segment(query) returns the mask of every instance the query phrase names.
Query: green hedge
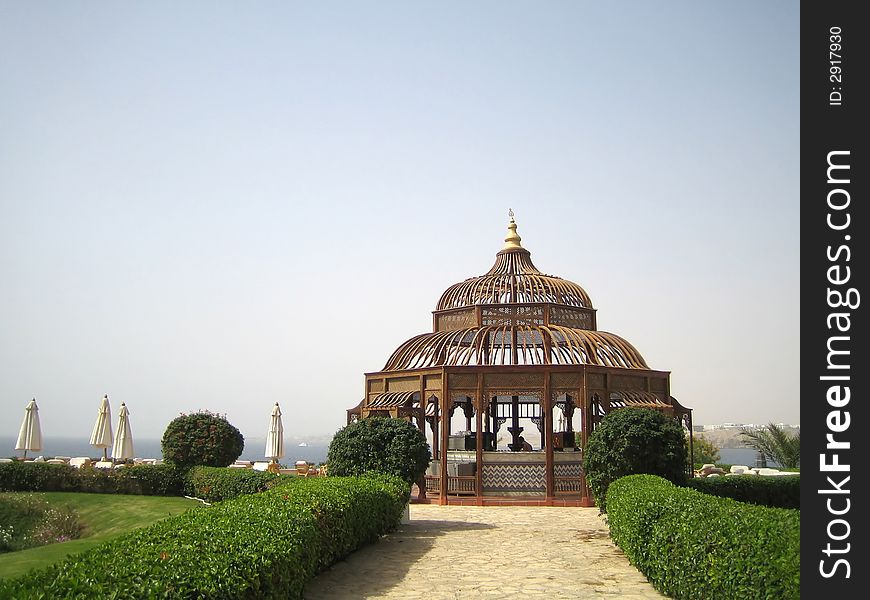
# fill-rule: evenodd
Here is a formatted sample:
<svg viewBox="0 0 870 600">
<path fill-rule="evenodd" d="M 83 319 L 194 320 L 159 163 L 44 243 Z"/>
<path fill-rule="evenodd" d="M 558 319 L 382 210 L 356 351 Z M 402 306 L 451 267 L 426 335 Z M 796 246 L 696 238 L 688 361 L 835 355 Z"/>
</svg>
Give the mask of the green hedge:
<svg viewBox="0 0 870 600">
<path fill-rule="evenodd" d="M 659 477 L 647 475 L 633 475 L 619 479 L 610 486 L 607 495 L 608 520 L 612 539 L 658 590 L 676 599 L 702 600 L 727 598 L 732 600 L 770 598 L 788 600 L 800 597 L 800 511 L 756 506 L 725 498 L 712 497 L 694 490 L 678 487 Z"/>
<path fill-rule="evenodd" d="M 0 492 L 64 491 L 75 491 L 79 485 L 77 474 L 73 469 L 65 465 L 55 465 L 44 463 L 15 461 L 10 463 L 0 463 Z"/>
<path fill-rule="evenodd" d="M 771 507 L 800 509 L 800 475 L 779 476 L 737 475 L 732 476 L 709 478 L 696 478 L 689 480 L 687 486 L 700 492 L 715 496 L 731 498 L 742 502 Z"/>
<path fill-rule="evenodd" d="M 186 495 L 198 497 L 210 502 L 214 502 L 234 498 L 241 495 L 262 492 L 272 487 L 281 479 L 289 478 L 265 471 L 255 471 L 251 469 L 236 469 L 200 466 L 194 467 L 188 471 L 184 479 L 184 491 Z"/>
<path fill-rule="evenodd" d="M 288 478 L 287 484 L 256 495 L 246 495 L 209 507 L 200 507 L 115 539 L 103 545 L 17 579 L 0 581 L 0 598 L 32 599 L 101 598 L 163 598 L 184 599 L 301 598 L 305 583 L 322 570 L 363 545 L 373 542 L 398 524 L 409 496 L 409 484 L 395 477 L 379 476 L 352 478 Z"/>
<path fill-rule="evenodd" d="M 147 495 L 182 495 L 183 472 L 171 464 L 130 466 L 118 469 L 74 468 L 67 465 L 57 465 L 44 463 L 15 461 L 11 463 L 0 463 L 0 491 L 34 491 L 43 492 L 58 491 Z"/>
<path fill-rule="evenodd" d="M 67 491 L 72 492 L 179 496 L 183 494 L 198 497 L 210 502 L 214 502 L 263 491 L 273 486 L 279 478 L 287 478 L 268 472 L 255 471 L 251 469 L 233 469 L 217 467 L 196 467 L 186 470 L 169 463 L 158 465 L 141 465 L 125 467 L 118 469 L 74 468 L 64 465 L 17 461 L 13 463 L 0 463 L 0 491 L 35 492 Z"/>
</svg>

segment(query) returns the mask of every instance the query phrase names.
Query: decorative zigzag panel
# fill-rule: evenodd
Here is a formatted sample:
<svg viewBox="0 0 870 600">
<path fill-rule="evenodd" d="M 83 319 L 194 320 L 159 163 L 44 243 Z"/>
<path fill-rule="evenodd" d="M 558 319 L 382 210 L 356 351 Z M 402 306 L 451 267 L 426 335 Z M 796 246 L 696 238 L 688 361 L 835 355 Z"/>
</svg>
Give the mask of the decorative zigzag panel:
<svg viewBox="0 0 870 600">
<path fill-rule="evenodd" d="M 482 474 L 482 486 L 484 492 L 493 491 L 542 491 L 545 487 L 545 464 L 538 464 L 506 463 L 508 464 L 484 464 Z"/>
<path fill-rule="evenodd" d="M 543 491 L 545 487 L 545 465 L 541 463 L 536 464 L 520 463 L 492 463 L 483 465 L 482 478 L 483 492 L 492 492 Z M 581 464 L 577 463 L 558 463 L 554 465 L 554 475 L 558 478 L 579 478 L 581 474 Z"/>
</svg>

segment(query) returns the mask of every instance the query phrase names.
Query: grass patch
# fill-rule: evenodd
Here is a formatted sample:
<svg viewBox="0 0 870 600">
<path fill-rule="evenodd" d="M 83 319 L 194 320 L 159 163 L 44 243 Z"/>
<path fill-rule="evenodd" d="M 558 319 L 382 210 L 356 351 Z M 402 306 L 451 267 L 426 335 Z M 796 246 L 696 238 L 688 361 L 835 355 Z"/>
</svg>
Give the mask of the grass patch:
<svg viewBox="0 0 870 600">
<path fill-rule="evenodd" d="M 167 517 L 181 513 L 200 504 L 196 501 L 183 498 L 61 492 L 48 492 L 43 495 L 51 505 L 72 510 L 77 513 L 79 522 L 84 525 L 80 539 L 3 554 L 0 563 L 0 578 L 16 577 L 36 568 L 50 565 L 71 554 L 84 551 L 126 532 L 143 527 Z"/>
</svg>

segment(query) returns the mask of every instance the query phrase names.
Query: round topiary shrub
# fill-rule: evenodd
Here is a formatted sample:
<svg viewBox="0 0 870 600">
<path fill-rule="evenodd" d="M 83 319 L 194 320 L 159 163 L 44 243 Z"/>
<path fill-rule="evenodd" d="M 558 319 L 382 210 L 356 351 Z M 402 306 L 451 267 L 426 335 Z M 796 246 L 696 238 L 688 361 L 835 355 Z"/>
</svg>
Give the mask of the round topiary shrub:
<svg viewBox="0 0 870 600">
<path fill-rule="evenodd" d="M 234 462 L 242 453 L 244 446 L 244 438 L 240 431 L 228 422 L 225 416 L 207 411 L 201 411 L 190 414 L 183 414 L 169 423 L 161 440 L 162 451 L 164 460 L 182 467 L 203 466 L 225 467 Z"/>
<path fill-rule="evenodd" d="M 642 408 L 619 408 L 605 415 L 591 435 L 584 450 L 583 467 L 587 482 L 602 512 L 606 510 L 605 495 L 610 483 L 623 476 L 634 474 L 650 474 L 660 476 L 678 485 L 685 484 L 687 478 L 686 441 L 682 427 L 672 418 L 657 410 Z"/>
<path fill-rule="evenodd" d="M 334 436 L 328 449 L 328 466 L 330 475 L 350 476 L 361 475 L 368 472 L 386 473 L 400 477 L 411 483 L 419 481 L 429 464 L 431 456 L 425 436 L 416 426 L 404 420 L 379 417 L 371 417 L 356 421 L 339 430 Z"/>
</svg>

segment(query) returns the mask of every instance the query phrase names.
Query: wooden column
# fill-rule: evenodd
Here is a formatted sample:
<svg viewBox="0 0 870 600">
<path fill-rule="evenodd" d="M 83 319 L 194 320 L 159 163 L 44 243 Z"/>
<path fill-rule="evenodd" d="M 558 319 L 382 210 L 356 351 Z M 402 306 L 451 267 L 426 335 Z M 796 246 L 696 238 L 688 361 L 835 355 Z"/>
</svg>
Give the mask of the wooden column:
<svg viewBox="0 0 870 600">
<path fill-rule="evenodd" d="M 583 428 L 581 434 L 581 457 L 585 457 L 588 445 L 588 440 L 591 430 L 593 420 L 590 393 L 584 384 L 582 392 L 582 398 L 581 419 Z M 591 496 L 585 474 L 581 469 L 581 504 L 585 506 L 593 506 L 594 502 Z"/>
<path fill-rule="evenodd" d="M 555 494 L 554 467 L 553 430 L 552 420 L 553 412 L 553 404 L 551 395 L 550 372 L 544 373 L 544 385 L 542 403 L 542 413 L 543 418 L 542 427 L 544 439 L 545 461 L 545 493 L 547 500 L 551 502 Z"/>
<path fill-rule="evenodd" d="M 487 398 L 489 409 L 489 419 L 491 423 L 491 429 L 493 433 L 494 445 L 498 435 L 498 425 L 497 404 L 494 397 L 491 399 Z"/>
<path fill-rule="evenodd" d="M 511 425 L 508 429 L 512 436 L 512 443 L 508 445 L 512 451 L 522 451 L 522 445 L 519 441 L 519 437 L 524 429 L 519 427 L 519 396 L 512 396 L 511 407 Z"/>
<path fill-rule="evenodd" d="M 419 428 L 425 436 L 426 420 L 426 408 L 428 400 L 425 395 L 425 376 L 420 375 L 419 380 L 420 387 L 419 388 L 419 410 L 417 422 Z"/>
<path fill-rule="evenodd" d="M 483 407 L 486 401 L 484 397 L 483 382 L 483 374 L 478 372 L 477 390 L 475 402 L 476 406 L 476 457 L 475 480 L 475 491 L 477 500 L 476 505 L 482 505 L 482 489 L 483 451 L 484 434 L 483 429 Z"/>
<path fill-rule="evenodd" d="M 434 416 L 432 421 L 433 443 L 433 458 L 440 458 L 440 455 L 439 422 L 441 412 L 440 409 L 440 399 L 435 404 Z"/>
<path fill-rule="evenodd" d="M 450 416 L 449 404 L 450 400 L 449 385 L 448 375 L 445 369 L 442 373 L 442 398 L 440 399 L 441 435 L 441 453 L 440 470 L 441 474 L 440 481 L 440 494 L 439 505 L 447 505 L 447 482 L 448 472 L 447 465 L 448 447 L 450 428 L 449 420 Z"/>
</svg>

